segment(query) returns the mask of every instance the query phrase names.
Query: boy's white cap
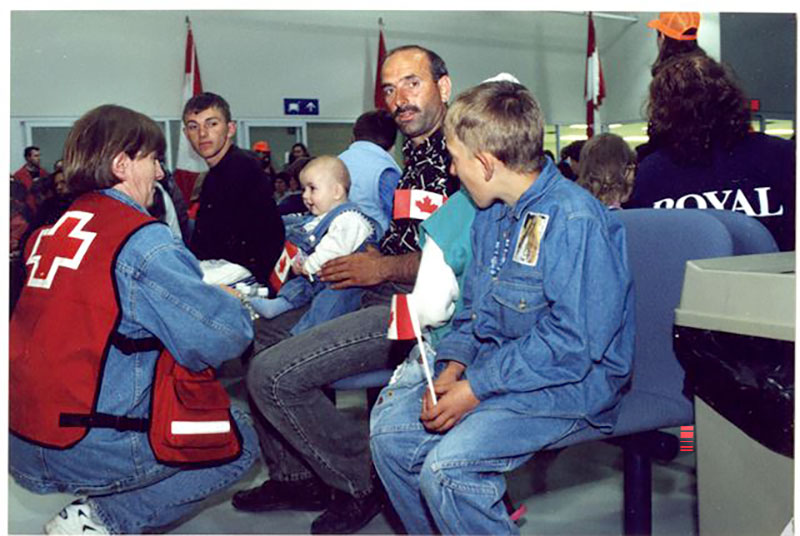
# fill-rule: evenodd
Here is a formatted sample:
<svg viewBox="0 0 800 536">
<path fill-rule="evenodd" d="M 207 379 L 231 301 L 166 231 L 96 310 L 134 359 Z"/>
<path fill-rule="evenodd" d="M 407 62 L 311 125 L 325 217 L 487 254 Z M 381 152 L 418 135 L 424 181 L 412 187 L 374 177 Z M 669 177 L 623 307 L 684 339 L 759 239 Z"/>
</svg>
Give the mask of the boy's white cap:
<svg viewBox="0 0 800 536">
<path fill-rule="evenodd" d="M 520 82 L 515 76 L 509 73 L 503 72 L 494 76 L 483 81 L 482 83 L 493 82 L 506 81 L 515 83 L 519 84 Z"/>
</svg>

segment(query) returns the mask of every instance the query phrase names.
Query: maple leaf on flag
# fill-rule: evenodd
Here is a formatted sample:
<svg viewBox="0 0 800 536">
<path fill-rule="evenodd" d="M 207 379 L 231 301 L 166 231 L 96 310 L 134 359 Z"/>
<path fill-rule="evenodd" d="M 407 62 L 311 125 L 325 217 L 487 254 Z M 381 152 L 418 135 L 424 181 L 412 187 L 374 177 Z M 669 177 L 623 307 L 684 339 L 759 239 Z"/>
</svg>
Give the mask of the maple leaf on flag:
<svg viewBox="0 0 800 536">
<path fill-rule="evenodd" d="M 287 260 L 287 256 L 283 256 L 280 261 L 278 269 L 279 272 L 283 272 L 285 268 Z"/>
<path fill-rule="evenodd" d="M 426 196 L 422 200 L 415 203 L 416 207 L 420 210 L 427 213 L 433 213 L 437 210 L 438 206 L 432 202 L 431 198 Z"/>
<path fill-rule="evenodd" d="M 394 311 L 390 309 L 389 324 L 391 326 L 394 320 Z"/>
</svg>

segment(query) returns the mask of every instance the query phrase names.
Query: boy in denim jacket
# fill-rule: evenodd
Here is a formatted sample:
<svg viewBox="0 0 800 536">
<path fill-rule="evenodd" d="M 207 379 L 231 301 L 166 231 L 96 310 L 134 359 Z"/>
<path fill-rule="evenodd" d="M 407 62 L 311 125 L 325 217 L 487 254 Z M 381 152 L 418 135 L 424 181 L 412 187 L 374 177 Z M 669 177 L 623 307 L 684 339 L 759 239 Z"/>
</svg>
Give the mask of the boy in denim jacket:
<svg viewBox="0 0 800 536">
<path fill-rule="evenodd" d="M 492 534 L 519 533 L 502 501 L 506 486 L 502 473 L 513 470 L 542 449 L 587 426 L 611 431 L 616 420 L 620 396 L 630 376 L 634 343 L 633 292 L 622 224 L 585 190 L 564 178 L 542 152 L 543 118 L 538 103 L 527 89 L 515 82 L 486 82 L 462 94 L 448 111 L 444 128 L 454 170 L 478 207 L 471 233 L 473 259 L 463 280 L 463 306 L 452 319 L 452 330 L 436 345 L 436 405 L 427 392 L 423 374 L 407 374 L 385 388 L 371 415 L 371 444 L 374 464 L 409 534 Z"/>
</svg>

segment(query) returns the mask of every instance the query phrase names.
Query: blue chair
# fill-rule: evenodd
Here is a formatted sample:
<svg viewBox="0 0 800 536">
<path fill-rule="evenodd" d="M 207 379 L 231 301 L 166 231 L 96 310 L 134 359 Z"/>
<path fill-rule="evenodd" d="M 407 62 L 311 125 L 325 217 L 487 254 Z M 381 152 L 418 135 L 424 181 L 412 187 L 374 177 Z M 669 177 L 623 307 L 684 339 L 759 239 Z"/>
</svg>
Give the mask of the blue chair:
<svg viewBox="0 0 800 536">
<path fill-rule="evenodd" d="M 652 459 L 673 459 L 678 450 L 677 438 L 658 430 L 694 423 L 693 402 L 683 395 L 684 371 L 673 353 L 672 338 L 674 311 L 680 300 L 686 262 L 692 260 L 736 255 L 775 252 L 777 248 L 771 235 L 760 222 L 741 213 L 693 209 L 675 210 L 632 209 L 616 212 L 627 229 L 628 252 L 636 293 L 636 315 L 637 327 L 633 375 L 630 389 L 622 399 L 619 419 L 613 433 L 609 435 L 590 428 L 580 431 L 549 447 L 557 449 L 588 441 L 607 440 L 623 447 L 624 469 L 624 529 L 626 534 L 650 534 L 652 529 Z M 387 369 L 363 373 L 340 380 L 330 385 L 335 390 L 366 389 L 376 394 L 387 383 L 393 371 Z"/>
<path fill-rule="evenodd" d="M 684 371 L 673 353 L 672 332 L 675 308 L 679 305 L 686 263 L 690 260 L 775 251 L 775 243 L 768 231 L 758 222 L 742 214 L 729 212 L 721 215 L 698 209 L 678 210 L 634 209 L 616 213 L 626 227 L 629 259 L 636 293 L 636 336 L 633 373 L 630 389 L 622 398 L 618 423 L 610 436 L 589 427 L 549 447 L 555 449 L 592 440 L 609 440 L 623 447 L 624 469 L 624 529 L 626 534 L 650 534 L 652 529 L 651 497 L 652 493 L 651 464 L 653 458 L 672 459 L 678 452 L 678 438 L 657 430 L 694 423 L 693 402 L 683 394 Z"/>
<path fill-rule="evenodd" d="M 756 219 L 737 212 L 714 209 L 709 209 L 705 212 L 713 216 L 726 226 L 733 239 L 734 255 L 743 255 L 759 253 L 772 253 L 778 251 L 778 247 L 773 236 L 767 228 Z"/>
<path fill-rule="evenodd" d="M 370 371 L 343 378 L 329 385 L 329 388 L 335 391 L 342 390 L 366 390 L 367 394 L 367 401 L 368 409 L 371 409 L 381 390 L 384 386 L 388 384 L 394 369 L 378 369 L 380 370 Z"/>
</svg>

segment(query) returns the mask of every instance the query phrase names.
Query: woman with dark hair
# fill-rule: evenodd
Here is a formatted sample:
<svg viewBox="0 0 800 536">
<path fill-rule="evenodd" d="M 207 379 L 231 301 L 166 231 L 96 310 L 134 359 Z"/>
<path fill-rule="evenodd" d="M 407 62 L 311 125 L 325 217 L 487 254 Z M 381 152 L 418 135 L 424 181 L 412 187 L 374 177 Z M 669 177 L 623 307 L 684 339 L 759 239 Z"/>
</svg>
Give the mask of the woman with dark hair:
<svg viewBox="0 0 800 536">
<path fill-rule="evenodd" d="M 154 195 L 155 181 L 164 176 L 158 158 L 166 147 L 159 125 L 139 112 L 108 104 L 88 112 L 73 125 L 65 145 L 64 171 L 70 192 L 78 197 L 54 225 L 35 231 L 25 247 L 27 278 L 10 323 L 9 407 L 9 471 L 18 484 L 35 493 L 69 493 L 81 496 L 44 525 L 46 534 L 144 533 L 169 526 L 193 511 L 204 498 L 235 483 L 255 462 L 258 445 L 249 417 L 231 406 L 222 386 L 214 379 L 213 368 L 241 354 L 254 335 L 248 311 L 232 294 L 203 282 L 197 260 L 165 226 L 146 213 Z"/>
<path fill-rule="evenodd" d="M 303 143 L 297 142 L 292 147 L 289 154 L 289 160 L 287 166 L 292 164 L 296 160 L 299 158 L 307 158 L 311 156 L 307 148 Z"/>
<path fill-rule="evenodd" d="M 751 131 L 748 102 L 730 70 L 706 55 L 681 55 L 668 60 L 656 73 L 650 85 L 647 112 L 649 121 L 648 134 L 658 140 L 656 150 L 639 163 L 632 199 L 626 206 L 632 207 L 724 209 L 738 211 L 759 219 L 772 233 L 780 249 L 786 251 L 794 250 L 795 222 L 795 166 L 794 143 Z"/>
<path fill-rule="evenodd" d="M 700 22 L 700 12 L 661 12 L 658 18 L 650 21 L 647 25 L 657 31 L 657 38 L 658 52 L 657 57 L 651 67 L 651 75 L 655 76 L 659 70 L 669 59 L 684 55 L 706 55 L 705 51 L 698 45 L 698 33 Z M 640 161 L 653 152 L 659 147 L 660 140 L 653 133 L 649 131 L 649 140 L 636 147 L 637 160 Z"/>
</svg>

